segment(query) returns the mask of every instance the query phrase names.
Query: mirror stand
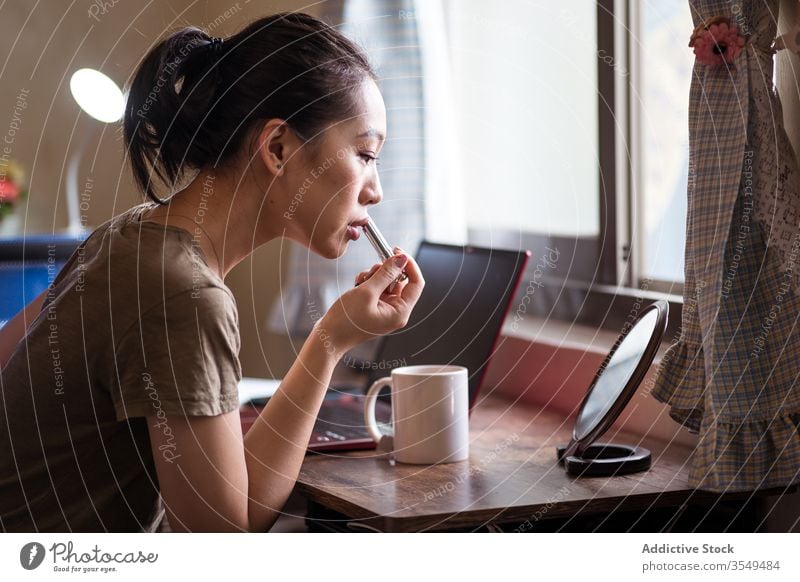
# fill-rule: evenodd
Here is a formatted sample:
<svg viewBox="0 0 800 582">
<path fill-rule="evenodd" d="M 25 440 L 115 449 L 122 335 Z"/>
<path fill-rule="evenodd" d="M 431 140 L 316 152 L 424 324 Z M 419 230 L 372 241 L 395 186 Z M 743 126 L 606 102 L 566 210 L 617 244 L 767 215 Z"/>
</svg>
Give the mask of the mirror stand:
<svg viewBox="0 0 800 582">
<path fill-rule="evenodd" d="M 567 473 L 573 476 L 609 476 L 629 474 L 648 470 L 651 465 L 651 452 L 641 447 L 619 444 L 596 442 L 618 418 L 645 377 L 654 359 L 667 325 L 668 307 L 667 301 L 659 300 L 643 309 L 639 317 L 618 339 L 596 374 L 580 405 L 569 445 L 556 447 L 558 463 L 565 466 Z"/>
<path fill-rule="evenodd" d="M 649 450 L 642 447 L 621 444 L 601 443 L 595 443 L 586 448 L 584 452 L 578 457 L 575 453 L 565 454 L 570 448 L 574 448 L 573 443 L 569 445 L 563 445 L 557 446 L 557 457 L 560 465 L 564 466 L 568 474 L 573 476 L 596 477 L 604 477 L 630 474 L 648 470 L 651 465 L 651 454 Z"/>
</svg>

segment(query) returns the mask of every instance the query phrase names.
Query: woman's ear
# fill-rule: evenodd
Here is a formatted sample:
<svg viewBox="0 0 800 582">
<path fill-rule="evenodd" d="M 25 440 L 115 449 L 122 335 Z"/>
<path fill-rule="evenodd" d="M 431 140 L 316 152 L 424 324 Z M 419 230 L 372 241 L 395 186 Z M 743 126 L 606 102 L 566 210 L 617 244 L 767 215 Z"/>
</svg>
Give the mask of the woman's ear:
<svg viewBox="0 0 800 582">
<path fill-rule="evenodd" d="M 269 172 L 277 177 L 283 175 L 284 169 L 287 161 L 295 152 L 296 148 L 292 138 L 292 133 L 289 129 L 285 121 L 276 118 L 268 120 L 264 125 L 260 133 L 258 141 L 258 146 L 259 154 Z"/>
</svg>

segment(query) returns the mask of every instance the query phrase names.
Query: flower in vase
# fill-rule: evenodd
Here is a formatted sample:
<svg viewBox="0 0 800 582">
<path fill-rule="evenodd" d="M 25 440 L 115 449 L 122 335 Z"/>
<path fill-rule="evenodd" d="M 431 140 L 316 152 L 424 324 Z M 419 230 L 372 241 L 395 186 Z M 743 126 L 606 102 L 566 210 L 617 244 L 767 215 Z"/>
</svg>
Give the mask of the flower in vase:
<svg viewBox="0 0 800 582">
<path fill-rule="evenodd" d="M 0 166 L 0 218 L 7 213 L 24 198 L 27 192 L 24 187 L 24 173 L 19 165 L 15 161 L 11 161 Z"/>
<path fill-rule="evenodd" d="M 0 179 L 0 204 L 12 204 L 16 203 L 19 197 L 19 187 L 9 179 Z"/>
</svg>

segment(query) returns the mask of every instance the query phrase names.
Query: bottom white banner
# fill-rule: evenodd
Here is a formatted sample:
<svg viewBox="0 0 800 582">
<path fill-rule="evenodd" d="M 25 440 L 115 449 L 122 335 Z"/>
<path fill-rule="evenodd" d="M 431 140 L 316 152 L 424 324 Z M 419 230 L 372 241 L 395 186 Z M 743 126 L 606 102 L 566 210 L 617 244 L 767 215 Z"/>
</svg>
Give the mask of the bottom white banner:
<svg viewBox="0 0 800 582">
<path fill-rule="evenodd" d="M 326 581 L 353 580 L 376 576 L 383 580 L 429 580 L 436 576 L 452 578 L 462 575 L 471 580 L 501 576 L 535 580 L 548 575 L 569 580 L 582 576 L 629 580 L 725 579 L 730 580 L 798 580 L 798 537 L 791 534 L 550 534 L 509 535 L 493 534 L 46 534 L 13 534 L 0 534 L 0 576 L 2 580 L 86 579 L 124 581 L 149 579 L 164 580 L 168 576 L 195 577 L 206 580 L 213 576 L 300 576 L 303 581 L 317 577 Z"/>
</svg>

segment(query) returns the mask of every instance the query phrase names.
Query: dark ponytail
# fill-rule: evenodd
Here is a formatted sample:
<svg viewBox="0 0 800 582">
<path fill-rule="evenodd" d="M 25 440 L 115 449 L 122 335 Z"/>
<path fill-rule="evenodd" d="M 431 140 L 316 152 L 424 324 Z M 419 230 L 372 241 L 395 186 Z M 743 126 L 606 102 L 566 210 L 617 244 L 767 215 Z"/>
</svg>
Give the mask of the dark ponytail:
<svg viewBox="0 0 800 582">
<path fill-rule="evenodd" d="M 355 106 L 354 93 L 366 78 L 376 79 L 376 75 L 359 47 L 324 22 L 304 13 L 280 13 L 254 21 L 238 33 L 220 43 L 198 28 L 190 27 L 175 32 L 151 49 L 137 69 L 128 89 L 124 123 L 124 139 L 135 181 L 146 197 L 164 205 L 152 186 L 151 171 L 171 190 L 187 170 L 223 164 L 238 152 L 254 124 L 261 120 L 281 117 L 302 140 L 313 140 L 325 127 L 352 114 Z"/>
</svg>

